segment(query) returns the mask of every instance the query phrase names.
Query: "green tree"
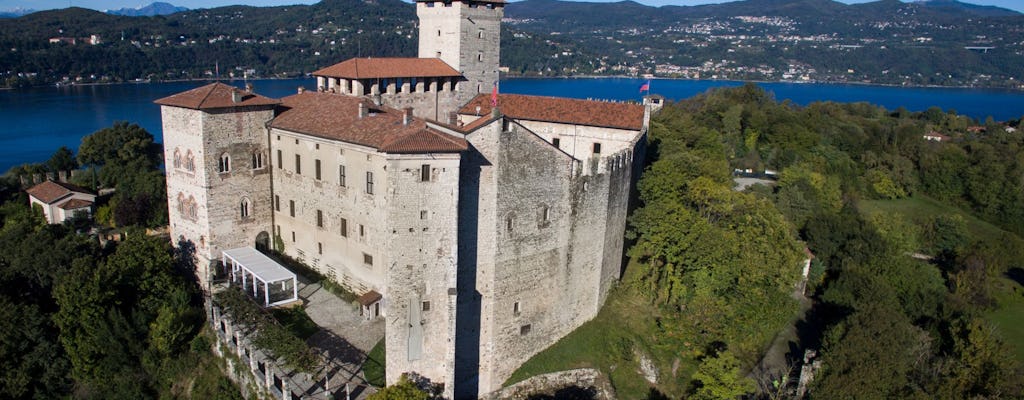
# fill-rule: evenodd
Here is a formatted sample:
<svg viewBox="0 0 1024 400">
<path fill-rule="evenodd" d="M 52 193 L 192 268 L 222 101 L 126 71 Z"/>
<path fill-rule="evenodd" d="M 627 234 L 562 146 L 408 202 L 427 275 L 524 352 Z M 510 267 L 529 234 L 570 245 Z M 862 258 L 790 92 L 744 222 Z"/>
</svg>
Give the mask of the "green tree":
<svg viewBox="0 0 1024 400">
<path fill-rule="evenodd" d="M 406 375 L 402 375 L 396 383 L 385 388 L 369 396 L 367 400 L 426 400 L 430 398 L 428 393 L 422 390 L 412 381 Z"/>
<path fill-rule="evenodd" d="M 701 363 L 692 378 L 697 383 L 698 387 L 692 398 L 702 400 L 730 400 L 739 398 L 754 392 L 756 383 L 750 378 L 745 376 L 741 370 L 739 360 L 728 351 L 723 351 L 714 356 L 708 356 Z"/>
<path fill-rule="evenodd" d="M 51 171 L 67 171 L 76 169 L 78 165 L 73 153 L 70 149 L 65 146 L 61 146 L 51 157 L 46 163 L 47 168 Z"/>
</svg>

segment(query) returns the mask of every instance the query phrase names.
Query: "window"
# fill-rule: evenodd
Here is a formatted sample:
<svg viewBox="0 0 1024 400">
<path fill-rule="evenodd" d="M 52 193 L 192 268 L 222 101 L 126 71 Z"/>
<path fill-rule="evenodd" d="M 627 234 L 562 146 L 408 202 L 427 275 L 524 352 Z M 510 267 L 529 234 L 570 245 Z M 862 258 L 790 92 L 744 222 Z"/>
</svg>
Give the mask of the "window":
<svg viewBox="0 0 1024 400">
<path fill-rule="evenodd" d="M 291 217 L 295 217 L 295 204 L 294 200 L 289 200 L 290 214 Z"/>
<path fill-rule="evenodd" d="M 342 188 L 346 186 L 346 169 L 344 165 L 339 165 L 339 184 Z"/>
<path fill-rule="evenodd" d="M 477 58 L 478 62 L 482 61 L 482 53 L 478 53 L 478 54 Z"/>
<path fill-rule="evenodd" d="M 315 161 L 315 179 L 317 180 L 321 180 L 321 160 L 317 159 Z"/>
<path fill-rule="evenodd" d="M 441 34 L 441 30 L 437 30 L 437 34 L 440 38 Z"/>
<path fill-rule="evenodd" d="M 426 210 L 421 210 L 420 213 L 420 219 L 423 220 L 427 219 L 428 213 Z"/>
<path fill-rule="evenodd" d="M 514 303 L 513 312 L 513 313 L 515 316 L 519 316 L 521 311 L 520 304 L 518 301 Z"/>
<path fill-rule="evenodd" d="M 366 174 L 366 193 L 369 194 L 373 194 L 373 173 L 368 171 Z"/>
<path fill-rule="evenodd" d="M 366 254 L 368 253 L 363 253 L 363 260 L 364 264 L 371 266 L 373 265 L 373 259 L 372 255 Z"/>
<path fill-rule="evenodd" d="M 263 153 L 258 151 L 252 153 L 251 161 L 252 169 L 262 169 L 264 166 Z"/>
<path fill-rule="evenodd" d="M 422 311 L 430 311 L 430 302 L 428 301 L 423 301 L 422 304 Z"/>
<path fill-rule="evenodd" d="M 347 231 L 347 219 L 345 218 L 341 218 L 340 223 L 340 234 L 343 238 L 348 236 Z"/>
<path fill-rule="evenodd" d="M 483 39 L 483 31 L 478 31 L 478 39 Z M 474 5 L 475 7 L 475 4 Z"/>
<path fill-rule="evenodd" d="M 182 167 L 182 157 L 180 151 L 181 150 L 175 149 L 174 153 L 173 154 L 173 164 L 174 168 L 179 169 Z"/>
<path fill-rule="evenodd" d="M 318 254 L 323 254 L 323 246 L 321 242 L 318 242 L 317 244 L 318 250 Z"/>
<path fill-rule="evenodd" d="M 194 172 L 195 168 L 195 158 L 190 149 L 186 154 L 185 164 L 185 168 L 187 171 Z"/>
<path fill-rule="evenodd" d="M 283 168 L 283 163 L 282 150 L 277 150 L 277 168 L 279 169 Z"/>
<path fill-rule="evenodd" d="M 594 143 L 593 146 L 593 154 L 600 154 L 601 152 L 601 144 L 599 143 Z"/>
<path fill-rule="evenodd" d="M 443 54 L 439 51 L 437 51 L 436 54 L 436 58 L 441 58 L 441 54 Z"/>
<path fill-rule="evenodd" d="M 297 153 L 295 156 L 295 173 L 297 174 L 301 174 L 301 156 Z"/>
<path fill-rule="evenodd" d="M 292 241 L 293 243 L 296 242 L 296 235 L 295 231 L 292 231 L 291 234 Z"/>
<path fill-rule="evenodd" d="M 230 157 L 226 152 L 220 156 L 218 164 L 218 173 L 225 173 L 230 172 Z"/>
<path fill-rule="evenodd" d="M 274 203 L 275 211 L 281 212 L 280 211 L 280 197 L 279 195 L 275 195 L 274 198 Z"/>
<path fill-rule="evenodd" d="M 323 228 L 323 214 L 322 210 L 317 210 L 316 219 L 316 223 L 318 228 Z"/>
<path fill-rule="evenodd" d="M 365 229 L 364 225 L 360 224 L 358 229 L 360 238 L 366 237 L 365 236 Z"/>
<path fill-rule="evenodd" d="M 249 217 L 250 211 L 250 202 L 247 198 L 243 198 L 240 204 L 240 214 L 241 218 L 245 218 Z"/>
<path fill-rule="evenodd" d="M 514 220 L 512 216 L 508 216 L 506 219 L 506 228 L 508 232 L 512 232 L 514 228 Z"/>
<path fill-rule="evenodd" d="M 520 334 L 523 335 L 530 333 L 532 326 L 529 324 L 521 326 L 520 330 Z"/>
<path fill-rule="evenodd" d="M 550 219 L 550 211 L 548 206 L 543 206 L 541 212 L 541 218 L 542 222 L 548 222 Z"/>
<path fill-rule="evenodd" d="M 429 164 L 423 164 L 422 166 L 421 164 L 421 169 L 420 173 L 422 182 L 429 182 L 431 179 L 431 169 Z"/>
<path fill-rule="evenodd" d="M 553 138 L 552 141 L 553 146 L 557 148 L 560 148 L 560 138 Z"/>
</svg>

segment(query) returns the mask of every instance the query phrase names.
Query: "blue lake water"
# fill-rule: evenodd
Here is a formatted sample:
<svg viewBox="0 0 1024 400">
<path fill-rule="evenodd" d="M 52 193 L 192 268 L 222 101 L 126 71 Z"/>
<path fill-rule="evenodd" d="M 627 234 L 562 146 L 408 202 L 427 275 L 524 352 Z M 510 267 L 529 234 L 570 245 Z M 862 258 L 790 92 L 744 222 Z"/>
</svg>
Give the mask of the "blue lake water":
<svg viewBox="0 0 1024 400">
<path fill-rule="evenodd" d="M 0 172 L 24 163 L 45 161 L 60 145 L 77 149 L 83 136 L 112 125 L 116 121 L 127 121 L 138 124 L 161 139 L 159 107 L 152 102 L 156 99 L 206 84 L 206 82 L 175 82 L 168 83 L 132 84 L 36 88 L 22 91 L 0 90 L 0 167 Z M 906 88 L 858 85 L 775 83 L 759 83 L 779 100 L 788 99 L 800 105 L 826 100 L 841 102 L 867 102 L 893 109 L 903 106 L 912 111 L 919 111 L 936 106 L 980 119 L 991 116 L 998 120 L 1015 119 L 1024 115 L 1024 92 L 1003 90 L 944 88 Z M 623 78 L 568 78 L 564 79 L 509 79 L 501 82 L 501 92 L 582 98 L 621 100 L 640 100 L 639 87 L 647 80 Z M 712 88 L 740 86 L 743 82 L 723 81 L 652 80 L 651 91 L 672 100 L 684 99 Z M 263 80 L 255 82 L 256 92 L 271 97 L 281 97 L 295 93 L 298 86 L 315 87 L 313 79 Z M 243 87 L 242 81 L 231 83 Z"/>
</svg>

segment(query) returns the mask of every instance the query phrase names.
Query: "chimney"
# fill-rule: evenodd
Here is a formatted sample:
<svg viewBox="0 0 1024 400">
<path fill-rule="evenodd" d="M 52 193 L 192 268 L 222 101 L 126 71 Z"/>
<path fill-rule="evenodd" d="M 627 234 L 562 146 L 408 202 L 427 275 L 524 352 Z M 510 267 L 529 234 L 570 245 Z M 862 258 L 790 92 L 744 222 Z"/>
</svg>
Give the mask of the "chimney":
<svg viewBox="0 0 1024 400">
<path fill-rule="evenodd" d="M 250 82 L 249 82 L 245 84 L 245 91 L 249 93 L 253 93 L 253 84 Z"/>
<path fill-rule="evenodd" d="M 242 100 L 242 95 L 240 91 L 236 88 L 232 90 L 232 102 L 235 103 L 240 103 Z"/>
<path fill-rule="evenodd" d="M 360 118 L 360 119 L 365 117 L 367 113 L 366 105 L 364 103 L 360 102 L 358 106 L 358 118 Z"/>
<path fill-rule="evenodd" d="M 409 125 L 412 119 L 413 113 L 413 109 L 412 107 L 408 107 L 403 109 L 403 125 Z"/>
<path fill-rule="evenodd" d="M 303 86 L 299 86 L 297 90 L 298 95 L 299 94 L 303 94 L 305 92 L 305 88 Z"/>
</svg>

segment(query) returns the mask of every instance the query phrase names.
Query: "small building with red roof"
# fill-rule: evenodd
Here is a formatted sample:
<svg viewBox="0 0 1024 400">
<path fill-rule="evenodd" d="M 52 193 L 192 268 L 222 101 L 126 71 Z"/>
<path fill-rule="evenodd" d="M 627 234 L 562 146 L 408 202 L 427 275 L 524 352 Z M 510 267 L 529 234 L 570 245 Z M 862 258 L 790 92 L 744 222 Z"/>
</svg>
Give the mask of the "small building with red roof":
<svg viewBox="0 0 1024 400">
<path fill-rule="evenodd" d="M 96 196 L 93 192 L 75 185 L 61 182 L 45 181 L 26 190 L 29 196 L 29 202 L 32 207 L 39 206 L 42 210 L 46 220 L 51 224 L 59 224 L 77 215 L 91 215 Z"/>
</svg>

